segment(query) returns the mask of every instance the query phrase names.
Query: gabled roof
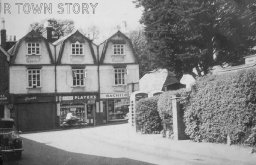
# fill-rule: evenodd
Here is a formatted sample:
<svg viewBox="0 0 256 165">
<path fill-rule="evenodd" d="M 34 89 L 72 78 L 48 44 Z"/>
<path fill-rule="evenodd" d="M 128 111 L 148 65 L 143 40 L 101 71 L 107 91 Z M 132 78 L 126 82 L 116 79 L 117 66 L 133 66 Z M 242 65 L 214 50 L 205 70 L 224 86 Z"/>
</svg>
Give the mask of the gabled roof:
<svg viewBox="0 0 256 165">
<path fill-rule="evenodd" d="M 245 58 L 256 57 L 256 54 L 252 55 L 249 55 L 242 58 Z"/>
<path fill-rule="evenodd" d="M 254 68 L 256 67 L 256 63 L 251 63 L 253 64 L 246 64 L 235 66 L 233 66 L 222 69 L 215 71 L 214 74 L 220 74 L 232 72 L 238 71 L 246 69 Z"/>
<path fill-rule="evenodd" d="M 8 52 L 5 51 L 2 47 L 3 46 L 0 46 L 0 50 L 3 54 L 4 55 L 6 56 L 7 61 L 11 60 L 10 59 L 10 56 Z"/>
<path fill-rule="evenodd" d="M 91 40 L 82 34 L 80 31 L 77 30 L 75 31 L 74 32 L 69 34 L 69 35 L 63 37 L 53 43 L 53 45 L 58 45 L 62 44 L 61 45 L 58 58 L 57 61 L 58 65 L 59 63 L 60 65 L 63 54 L 64 49 L 66 41 L 75 35 L 79 35 L 80 36 L 84 39 L 89 43 L 90 50 L 95 64 L 97 63 L 96 56 L 92 46 L 93 42 L 92 44 L 92 40 Z"/>
<path fill-rule="evenodd" d="M 126 35 L 119 31 L 117 32 L 109 38 L 99 45 L 103 45 L 102 53 L 101 51 L 100 54 L 101 52 L 100 60 L 100 64 L 103 64 L 105 58 L 106 52 L 108 48 L 109 42 L 111 42 L 111 39 L 115 37 L 116 36 L 120 36 L 124 38 L 128 41 L 128 43 L 131 48 L 135 58 L 135 62 L 138 63 L 138 58 L 135 52 L 131 41 Z"/>
<path fill-rule="evenodd" d="M 49 43 L 46 38 L 45 38 L 39 33 L 33 30 L 31 31 L 24 36 L 24 37 L 19 40 L 18 41 L 15 45 L 12 45 L 14 46 L 7 51 L 11 54 L 11 64 L 13 64 L 17 56 L 17 54 L 21 45 L 22 42 L 28 40 L 43 40 L 47 48 L 47 49 L 51 62 L 52 65 L 54 62 L 51 50 L 50 49 Z"/>
<path fill-rule="evenodd" d="M 77 29 L 77 31 L 73 31 L 73 32 L 59 39 L 54 42 L 53 41 L 53 45 L 58 45 L 62 43 L 68 38 L 78 31 Z M 80 32 L 79 31 L 79 33 L 80 33 Z"/>
<path fill-rule="evenodd" d="M 168 71 L 168 74 L 163 86 L 167 86 L 175 84 L 180 84 L 180 83 L 177 79 L 175 74 L 172 72 Z"/>
</svg>

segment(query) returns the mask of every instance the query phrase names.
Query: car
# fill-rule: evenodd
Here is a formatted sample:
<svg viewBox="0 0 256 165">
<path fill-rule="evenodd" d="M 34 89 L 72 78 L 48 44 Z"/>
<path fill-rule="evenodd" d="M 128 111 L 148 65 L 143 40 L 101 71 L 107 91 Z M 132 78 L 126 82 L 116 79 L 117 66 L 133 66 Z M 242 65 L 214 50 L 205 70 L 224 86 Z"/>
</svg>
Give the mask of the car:
<svg viewBox="0 0 256 165">
<path fill-rule="evenodd" d="M 9 119 L 1 118 L 0 121 L 0 163 L 6 160 L 12 160 L 21 159 L 23 148 L 22 144 L 22 140 L 19 135 L 14 126 L 14 121 L 13 119 Z"/>
<path fill-rule="evenodd" d="M 3 165 L 3 158 L 1 152 L 0 155 L 0 165 Z"/>
</svg>

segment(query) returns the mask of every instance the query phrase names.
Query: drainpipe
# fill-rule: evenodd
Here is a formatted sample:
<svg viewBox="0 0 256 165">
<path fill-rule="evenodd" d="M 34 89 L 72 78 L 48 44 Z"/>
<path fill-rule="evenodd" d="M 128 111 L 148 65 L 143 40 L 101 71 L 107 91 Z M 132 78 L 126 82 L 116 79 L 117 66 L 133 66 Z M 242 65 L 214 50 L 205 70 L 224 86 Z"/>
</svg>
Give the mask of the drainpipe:
<svg viewBox="0 0 256 165">
<path fill-rule="evenodd" d="M 101 105 L 100 92 L 100 76 L 99 65 L 100 67 L 99 62 L 99 47 L 97 44 L 97 67 L 98 81 L 98 86 L 99 100 L 99 113 L 101 109 Z"/>
<path fill-rule="evenodd" d="M 55 108 L 56 118 L 55 116 L 56 120 L 55 127 L 60 125 L 57 124 L 59 119 L 58 120 L 57 114 L 58 116 L 57 110 L 58 112 L 57 105 L 57 70 L 56 66 L 57 68 L 56 55 L 56 45 L 54 45 L 54 77 L 55 87 L 53 88 L 55 88 L 54 92 L 55 104 Z"/>
<path fill-rule="evenodd" d="M 54 45 L 54 66 L 55 80 L 55 96 L 57 93 L 57 74 L 56 67 L 57 67 L 56 64 L 57 66 L 56 57 L 56 45 Z"/>
</svg>

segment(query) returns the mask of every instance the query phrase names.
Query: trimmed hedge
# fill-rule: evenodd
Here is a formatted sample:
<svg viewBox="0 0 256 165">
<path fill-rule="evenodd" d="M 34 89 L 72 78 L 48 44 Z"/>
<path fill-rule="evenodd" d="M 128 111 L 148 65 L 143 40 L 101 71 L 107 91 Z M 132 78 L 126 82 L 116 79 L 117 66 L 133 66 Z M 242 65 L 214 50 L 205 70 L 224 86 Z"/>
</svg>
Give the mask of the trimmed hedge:
<svg viewBox="0 0 256 165">
<path fill-rule="evenodd" d="M 157 108 L 158 96 L 154 97 L 153 97 L 142 99 L 136 104 L 136 124 L 141 132 L 147 134 L 155 133 L 159 133 L 162 129 L 161 119 L 157 110 Z"/>
<path fill-rule="evenodd" d="M 252 69 L 216 76 L 208 76 L 198 81 L 195 87 L 195 91 L 193 91 L 191 95 L 190 104 L 185 112 L 186 133 L 195 141 L 203 141 L 211 142 L 226 143 L 228 135 L 230 138 L 232 143 L 237 144 L 246 143 L 250 137 L 250 144 L 252 145 L 256 143 L 256 141 L 251 141 L 253 134 L 252 130 L 256 125 L 256 71 Z"/>
<path fill-rule="evenodd" d="M 162 124 L 164 128 L 163 133 L 163 134 L 164 137 L 169 136 L 171 135 L 165 135 L 166 131 L 170 131 L 172 132 L 168 134 L 172 134 L 173 119 L 172 104 L 172 96 L 183 97 L 182 99 L 178 99 L 178 100 L 180 103 L 180 108 L 184 111 L 187 103 L 188 103 L 189 96 L 190 92 L 189 92 L 185 89 L 179 89 L 181 90 L 172 91 L 168 91 L 163 93 L 159 96 L 158 105 L 158 111 L 160 116 L 162 120 Z"/>
<path fill-rule="evenodd" d="M 167 119 L 172 119 L 172 96 L 175 95 L 178 97 L 182 97 L 186 98 L 188 97 L 190 92 L 189 92 L 185 89 L 182 89 L 174 91 L 169 91 L 162 93 L 159 97 L 158 104 L 158 108 L 159 114 L 162 120 Z M 180 99 L 180 103 L 183 104 L 187 103 L 187 101 L 184 102 L 184 99 Z"/>
</svg>

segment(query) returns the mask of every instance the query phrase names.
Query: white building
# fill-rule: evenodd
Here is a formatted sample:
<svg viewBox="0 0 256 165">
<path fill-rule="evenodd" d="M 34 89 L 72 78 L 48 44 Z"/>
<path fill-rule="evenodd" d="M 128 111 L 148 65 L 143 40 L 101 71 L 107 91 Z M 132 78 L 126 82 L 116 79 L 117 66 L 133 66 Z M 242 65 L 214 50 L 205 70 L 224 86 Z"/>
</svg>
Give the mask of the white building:
<svg viewBox="0 0 256 165">
<path fill-rule="evenodd" d="M 110 121 L 123 120 L 128 112 L 129 97 L 129 93 L 138 90 L 139 72 L 139 65 L 130 40 L 123 33 L 118 32 L 98 46 L 78 31 L 75 32 L 52 43 L 48 41 L 52 41 L 51 34 L 47 32 L 47 39 L 35 31 L 31 31 L 16 43 L 9 51 L 11 55 L 10 68 L 10 81 L 9 86 L 15 113 L 16 123 L 18 130 L 27 131 L 53 129 L 61 125 L 65 118 L 67 113 L 71 112 L 82 120 L 90 125 L 103 124 Z M 48 27 L 47 30 L 52 30 Z"/>
<path fill-rule="evenodd" d="M 137 57 L 135 53 L 131 42 L 129 38 L 119 31 L 116 33 L 100 45 L 99 46 L 99 62 L 100 84 L 100 90 L 101 108 L 100 113 L 102 113 L 102 117 L 106 116 L 107 122 L 122 120 L 126 119 L 126 115 L 129 111 L 128 107 L 129 103 L 129 94 L 134 91 L 138 90 L 139 74 L 139 66 Z"/>
<path fill-rule="evenodd" d="M 92 124 L 96 124 L 95 121 L 96 116 L 95 115 L 96 108 L 99 109 L 98 94 L 99 87 L 98 80 L 98 72 L 97 51 L 97 47 L 91 40 L 86 37 L 78 31 L 75 32 L 56 41 L 52 44 L 56 47 L 56 85 L 57 115 L 60 119 L 60 124 L 63 122 L 67 114 L 72 111 L 73 114 L 78 117 L 85 122 Z"/>
<path fill-rule="evenodd" d="M 55 76 L 54 72 L 55 66 L 54 57 L 52 53 L 54 48 L 52 44 L 47 41 L 44 37 L 34 31 L 31 31 L 16 43 L 9 51 L 11 55 L 9 70 L 9 91 L 12 96 L 14 106 L 16 123 L 18 130 L 27 131 L 46 129 L 51 129 L 55 128 L 56 124 L 55 94 L 55 82 L 54 84 Z"/>
</svg>

